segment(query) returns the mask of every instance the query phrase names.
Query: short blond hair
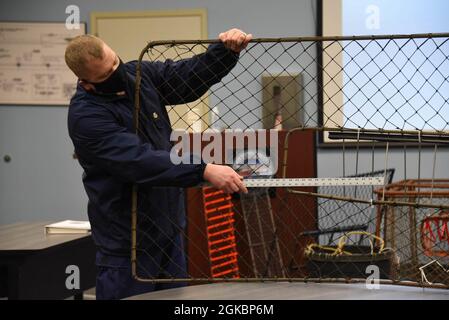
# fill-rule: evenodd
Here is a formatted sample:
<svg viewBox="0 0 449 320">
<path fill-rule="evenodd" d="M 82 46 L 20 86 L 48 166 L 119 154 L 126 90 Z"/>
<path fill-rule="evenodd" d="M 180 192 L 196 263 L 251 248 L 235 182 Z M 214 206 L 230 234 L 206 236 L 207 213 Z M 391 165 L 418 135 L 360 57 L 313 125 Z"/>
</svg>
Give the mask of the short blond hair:
<svg viewBox="0 0 449 320">
<path fill-rule="evenodd" d="M 85 66 L 89 57 L 93 57 L 98 59 L 102 59 L 104 55 L 104 42 L 99 38 L 92 35 L 81 35 L 72 39 L 69 43 L 66 49 L 65 54 L 65 60 L 67 65 L 79 78 L 83 78 L 85 74 Z"/>
</svg>

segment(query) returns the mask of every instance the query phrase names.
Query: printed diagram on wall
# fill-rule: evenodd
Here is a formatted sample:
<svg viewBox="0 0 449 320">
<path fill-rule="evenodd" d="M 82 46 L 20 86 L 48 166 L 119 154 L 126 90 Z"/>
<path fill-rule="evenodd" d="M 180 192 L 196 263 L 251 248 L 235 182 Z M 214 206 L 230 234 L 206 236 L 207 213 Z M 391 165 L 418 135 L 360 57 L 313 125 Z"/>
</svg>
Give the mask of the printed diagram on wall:
<svg viewBox="0 0 449 320">
<path fill-rule="evenodd" d="M 69 30 L 65 27 L 65 23 L 34 23 L 0 22 L 0 104 L 61 105 L 67 105 L 75 90 L 77 79 L 67 67 L 64 60 L 65 47 L 70 39 L 85 32 L 85 25 L 81 24 L 79 29 Z"/>
</svg>

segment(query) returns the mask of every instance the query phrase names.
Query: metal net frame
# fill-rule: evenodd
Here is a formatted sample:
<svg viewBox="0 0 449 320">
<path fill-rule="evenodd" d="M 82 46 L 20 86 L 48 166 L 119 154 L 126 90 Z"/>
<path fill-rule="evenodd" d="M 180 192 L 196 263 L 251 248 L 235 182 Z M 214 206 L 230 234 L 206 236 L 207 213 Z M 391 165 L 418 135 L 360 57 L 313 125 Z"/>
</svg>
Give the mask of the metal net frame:
<svg viewBox="0 0 449 320">
<path fill-rule="evenodd" d="M 384 186 L 337 186 L 265 188 L 254 188 L 246 195 L 228 195 L 206 186 L 186 190 L 187 201 L 201 207 L 201 216 L 188 217 L 187 227 L 172 223 L 183 236 L 187 249 L 188 273 L 174 271 L 156 276 L 146 266 L 171 257 L 154 258 L 138 245 L 152 240 L 151 230 L 141 226 L 156 226 L 138 211 L 139 198 L 146 198 L 134 185 L 132 200 L 132 273 L 136 280 L 157 283 L 163 282 L 268 281 L 303 281 L 366 282 L 366 265 L 376 264 L 380 269 L 381 282 L 398 284 L 449 288 L 449 237 L 448 228 L 449 195 L 438 188 L 445 188 L 444 181 L 435 176 L 440 164 L 437 160 L 444 155 L 444 147 L 449 141 L 449 34 L 421 34 L 377 36 L 276 38 L 253 39 L 241 53 L 236 66 L 219 82 L 198 99 L 179 106 L 167 106 L 172 127 L 187 130 L 191 136 L 213 129 L 220 132 L 230 129 L 272 129 L 285 133 L 278 138 L 283 160 L 274 178 L 301 178 L 289 175 L 289 168 L 299 165 L 289 160 L 299 141 L 292 138 L 308 131 L 322 142 L 331 145 L 340 156 L 342 172 L 338 177 L 383 177 Z M 145 140 L 152 141 L 140 127 L 151 117 L 141 111 L 140 91 L 143 61 L 181 60 L 203 53 L 218 40 L 152 41 L 142 51 L 137 62 L 134 120 L 135 132 Z M 402 164 L 390 164 L 392 150 L 401 154 Z M 401 196 L 392 196 L 390 191 L 399 185 Z M 257 167 L 252 166 L 248 175 L 257 177 Z M 412 178 L 408 176 L 412 166 L 418 167 Z M 402 181 L 396 182 L 395 174 L 403 174 Z M 409 196 L 410 188 L 414 188 L 415 196 Z M 152 204 L 151 210 L 158 210 L 157 204 Z M 425 189 L 419 185 L 426 180 Z"/>
</svg>

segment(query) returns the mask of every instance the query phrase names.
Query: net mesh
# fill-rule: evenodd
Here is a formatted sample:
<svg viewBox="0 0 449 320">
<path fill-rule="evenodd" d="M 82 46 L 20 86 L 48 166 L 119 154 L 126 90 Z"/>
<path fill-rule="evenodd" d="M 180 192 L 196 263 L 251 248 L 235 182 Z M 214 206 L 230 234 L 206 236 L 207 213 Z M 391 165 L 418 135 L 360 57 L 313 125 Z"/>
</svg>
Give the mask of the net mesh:
<svg viewBox="0 0 449 320">
<path fill-rule="evenodd" d="M 186 130 L 191 138 L 202 135 L 210 129 L 221 134 L 230 129 L 276 129 L 276 137 L 265 144 L 267 148 L 276 140 L 280 147 L 267 157 L 274 157 L 280 168 L 271 173 L 272 178 L 316 177 L 315 142 L 319 141 L 321 147 L 331 146 L 340 161 L 326 165 L 335 166 L 335 177 L 384 177 L 384 186 L 331 186 L 288 188 L 251 188 L 248 194 L 227 195 L 211 188 L 190 188 L 183 191 L 186 201 L 186 225 L 181 217 L 167 217 L 167 225 L 156 225 L 149 214 L 133 210 L 133 253 L 134 274 L 140 281 L 238 281 L 330 279 L 366 279 L 368 265 L 380 267 L 380 277 L 399 283 L 410 280 L 422 285 L 449 285 L 449 276 L 441 270 L 447 267 L 448 248 L 447 219 L 440 218 L 449 207 L 449 197 L 439 164 L 445 155 L 440 146 L 448 143 L 449 95 L 449 34 L 428 35 L 265 39 L 254 39 L 240 54 L 237 64 L 219 82 L 209 86 L 208 80 L 191 70 L 190 75 L 209 88 L 205 94 L 185 104 L 166 106 L 172 128 Z M 139 64 L 182 60 L 203 55 L 216 40 L 152 42 L 143 50 Z M 247 155 L 245 165 L 230 165 L 253 178 L 259 177 L 266 164 L 250 163 Z M 151 117 L 140 110 L 136 102 L 137 133 L 145 137 L 139 121 L 147 121 Z M 235 160 L 242 151 L 235 147 L 223 152 Z M 146 203 L 147 210 L 164 215 L 157 203 Z M 181 87 L 171 86 L 172 93 L 158 92 L 162 96 L 179 94 Z M 427 263 L 437 261 L 441 266 L 437 271 L 428 269 Z M 342 236 L 350 232 L 342 250 L 337 250 Z M 145 201 L 146 194 L 135 192 L 136 202 Z M 176 248 L 186 253 L 186 258 L 172 256 Z M 192 92 L 198 90 L 187 81 L 180 84 Z M 390 163 L 393 146 L 396 160 Z M 230 66 L 218 60 L 224 70 Z M 136 82 L 143 81 L 139 70 Z M 408 196 L 414 187 L 415 196 Z M 426 188 L 420 184 L 427 180 Z M 308 167 L 302 163 L 314 163 Z"/>
</svg>

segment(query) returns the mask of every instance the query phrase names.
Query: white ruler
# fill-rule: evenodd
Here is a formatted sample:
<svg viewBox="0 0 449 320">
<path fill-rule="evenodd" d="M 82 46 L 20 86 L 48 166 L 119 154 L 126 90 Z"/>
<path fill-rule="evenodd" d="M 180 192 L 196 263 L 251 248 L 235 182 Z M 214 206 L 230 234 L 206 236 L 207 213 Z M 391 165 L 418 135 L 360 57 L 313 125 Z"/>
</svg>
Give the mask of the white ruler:
<svg viewBox="0 0 449 320">
<path fill-rule="evenodd" d="M 345 178 L 269 178 L 251 179 L 251 178 L 243 180 L 246 186 L 251 188 L 256 187 L 306 187 L 329 186 L 376 186 L 384 185 L 384 177 L 378 176 L 380 177 L 367 177 Z"/>
</svg>

